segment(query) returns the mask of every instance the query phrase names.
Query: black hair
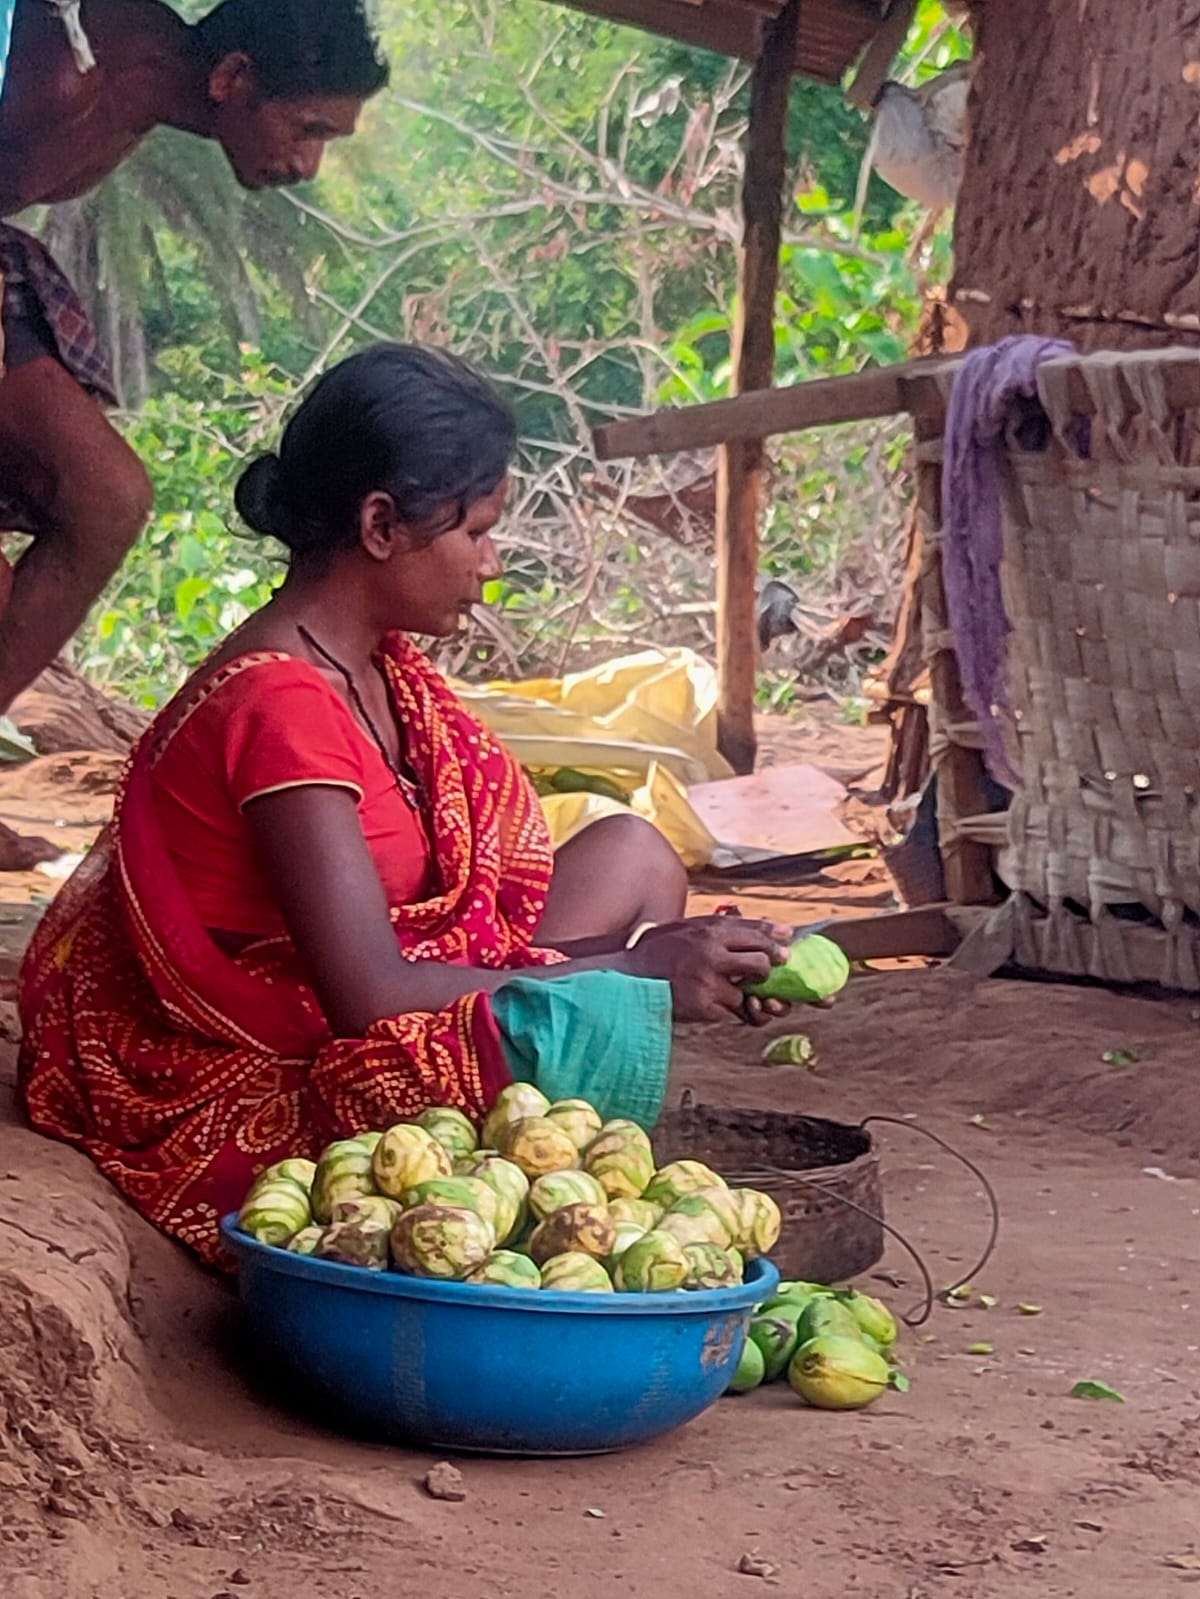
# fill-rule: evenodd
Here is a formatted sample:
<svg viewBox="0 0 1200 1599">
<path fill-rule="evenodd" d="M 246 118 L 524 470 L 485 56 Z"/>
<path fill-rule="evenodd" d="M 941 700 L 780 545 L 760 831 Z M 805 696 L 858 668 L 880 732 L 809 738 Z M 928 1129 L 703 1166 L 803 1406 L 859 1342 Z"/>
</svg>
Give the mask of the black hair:
<svg viewBox="0 0 1200 1599">
<path fill-rule="evenodd" d="M 232 53 L 244 53 L 252 62 L 259 89 L 268 100 L 287 100 L 316 95 L 370 98 L 388 83 L 389 71 L 361 0 L 224 0 L 192 27 L 192 39 L 208 70 Z"/>
<path fill-rule="evenodd" d="M 347 358 L 317 380 L 285 427 L 277 452 L 258 457 L 242 472 L 234 492 L 239 516 L 256 532 L 275 537 L 298 556 L 325 558 L 357 544 L 361 502 L 375 490 L 390 493 L 400 517 L 416 536 L 430 540 L 460 524 L 472 505 L 496 489 L 506 476 L 516 444 L 516 422 L 510 406 L 472 365 L 440 349 L 386 342 Z"/>
</svg>

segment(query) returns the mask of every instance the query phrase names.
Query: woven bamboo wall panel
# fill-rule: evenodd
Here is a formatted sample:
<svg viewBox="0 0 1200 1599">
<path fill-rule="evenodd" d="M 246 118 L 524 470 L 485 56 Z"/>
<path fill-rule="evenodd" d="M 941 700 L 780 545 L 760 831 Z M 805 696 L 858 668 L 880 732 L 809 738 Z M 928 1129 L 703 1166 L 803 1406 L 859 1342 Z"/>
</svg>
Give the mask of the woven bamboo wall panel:
<svg viewBox="0 0 1200 1599">
<path fill-rule="evenodd" d="M 1005 871 L 1011 888 L 1056 918 L 1073 903 L 1093 921 L 1111 922 L 1112 907 L 1138 907 L 1182 937 L 1187 913 L 1200 919 L 1200 464 L 1200 416 L 1170 412 L 1163 373 L 1172 362 L 1200 362 L 1190 351 L 1084 357 L 1043 367 L 1039 393 L 1055 434 L 1046 450 L 1026 452 L 1010 442 L 1004 461 L 1005 601 L 1012 625 L 1010 679 L 1022 779 L 1009 815 Z M 1092 409 L 1085 440 L 1066 386 L 1071 367 L 1084 377 Z M 1086 966 L 1098 960 L 1093 939 L 1088 945 Z M 1084 954 L 1077 939 L 1072 963 Z"/>
</svg>

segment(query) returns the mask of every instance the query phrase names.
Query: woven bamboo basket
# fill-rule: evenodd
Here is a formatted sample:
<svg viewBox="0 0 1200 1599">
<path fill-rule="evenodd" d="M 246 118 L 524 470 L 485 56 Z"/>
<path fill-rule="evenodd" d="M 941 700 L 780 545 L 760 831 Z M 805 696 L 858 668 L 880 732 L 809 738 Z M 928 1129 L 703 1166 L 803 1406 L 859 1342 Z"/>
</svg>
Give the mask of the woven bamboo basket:
<svg viewBox="0 0 1200 1599">
<path fill-rule="evenodd" d="M 991 965 L 1007 958 L 1030 968 L 1115 982 L 1151 980 L 1176 989 L 1200 990 L 1200 354 L 1174 350 L 1094 355 L 1050 362 L 1039 373 L 1039 396 L 1052 430 L 1046 447 L 1026 450 L 1010 438 L 1003 455 L 1004 595 L 1010 621 L 1009 674 L 1020 785 L 1014 796 L 997 868 L 1013 895 L 974 936 L 976 946 L 991 944 Z"/>
<path fill-rule="evenodd" d="M 680 1159 L 699 1159 L 719 1170 L 731 1186 L 752 1186 L 773 1195 L 784 1217 L 780 1242 L 770 1255 L 784 1277 L 827 1283 L 843 1282 L 873 1267 L 884 1254 L 883 1201 L 879 1165 L 870 1134 L 863 1129 L 816 1118 L 751 1109 L 716 1107 L 685 1103 L 679 1110 L 665 1113 L 654 1131 L 655 1152 L 661 1164 Z"/>
</svg>

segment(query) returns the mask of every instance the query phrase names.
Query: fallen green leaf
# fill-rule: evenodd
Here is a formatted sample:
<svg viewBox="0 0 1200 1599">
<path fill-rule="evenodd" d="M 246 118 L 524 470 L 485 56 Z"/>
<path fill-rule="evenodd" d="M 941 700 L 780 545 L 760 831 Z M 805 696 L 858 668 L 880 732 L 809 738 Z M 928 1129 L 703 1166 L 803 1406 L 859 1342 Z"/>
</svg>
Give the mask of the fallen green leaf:
<svg viewBox="0 0 1200 1599">
<path fill-rule="evenodd" d="M 1073 1385 L 1069 1397 L 1092 1400 L 1100 1400 L 1124 1403 L 1124 1396 L 1105 1383 L 1093 1380 L 1082 1380 Z"/>
<path fill-rule="evenodd" d="M 1145 1057 L 1142 1050 L 1117 1048 L 1104 1051 L 1101 1057 L 1103 1063 L 1121 1067 L 1125 1067 L 1139 1062 Z"/>
</svg>

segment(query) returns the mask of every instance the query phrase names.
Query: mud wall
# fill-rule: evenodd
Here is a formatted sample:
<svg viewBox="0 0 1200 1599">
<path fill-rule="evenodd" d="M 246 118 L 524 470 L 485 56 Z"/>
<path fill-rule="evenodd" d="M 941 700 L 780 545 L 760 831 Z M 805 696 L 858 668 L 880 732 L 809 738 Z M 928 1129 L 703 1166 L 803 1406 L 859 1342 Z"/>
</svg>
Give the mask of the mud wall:
<svg viewBox="0 0 1200 1599">
<path fill-rule="evenodd" d="M 1037 331 L 1073 339 L 1083 348 L 1200 344 L 1200 4 L 1195 0 L 973 0 L 977 64 L 971 100 L 971 138 L 957 210 L 951 306 L 966 320 L 970 343 L 989 342 L 1011 333 Z"/>
</svg>

